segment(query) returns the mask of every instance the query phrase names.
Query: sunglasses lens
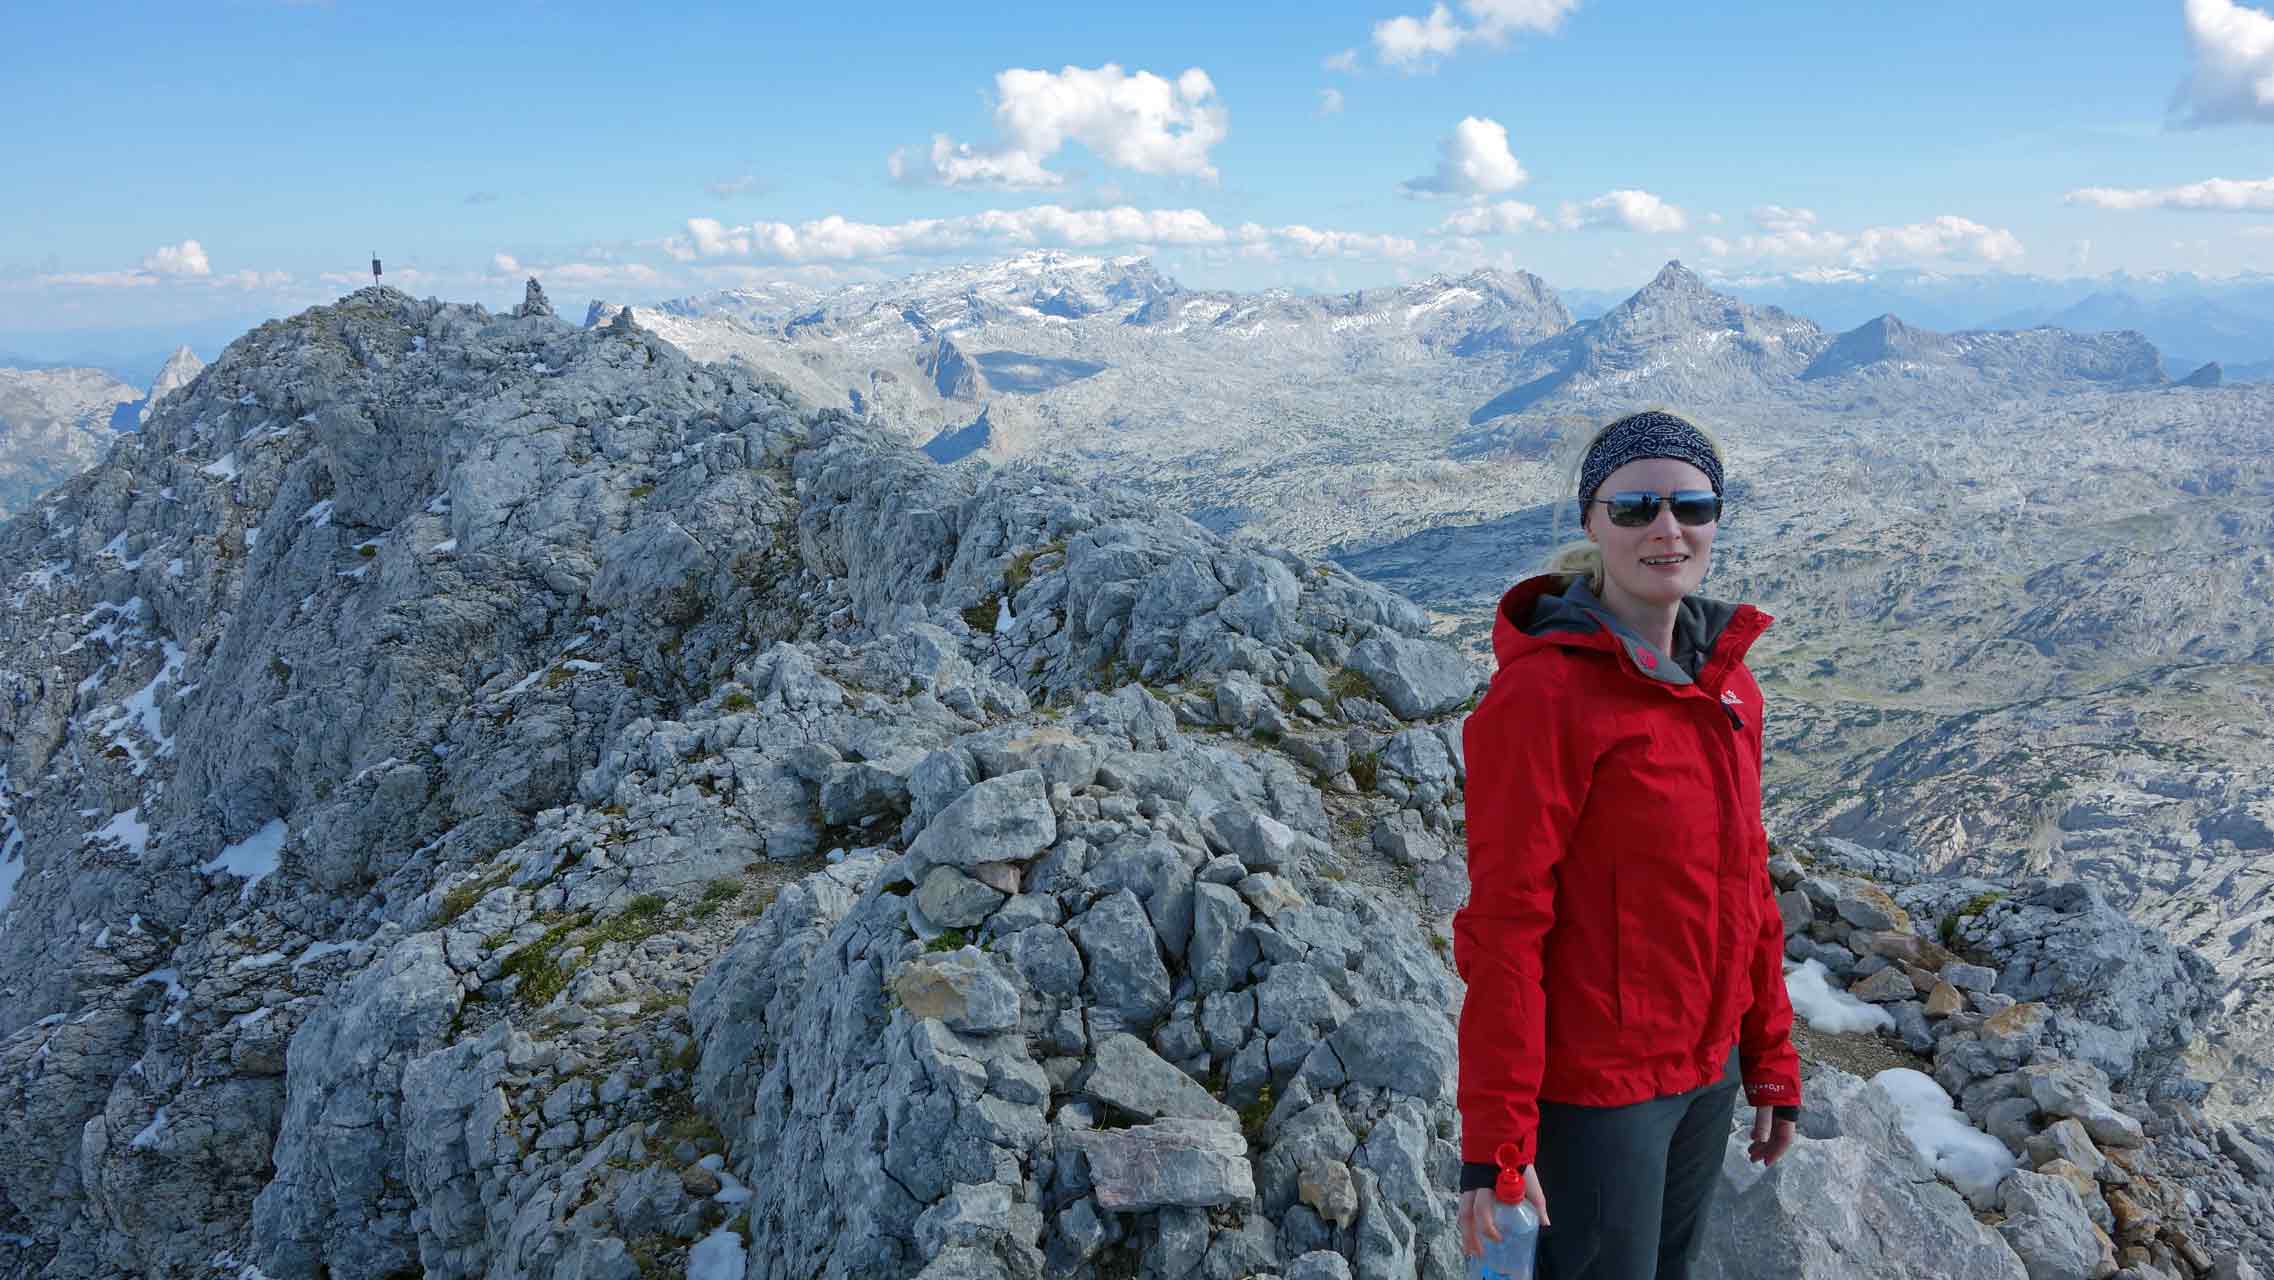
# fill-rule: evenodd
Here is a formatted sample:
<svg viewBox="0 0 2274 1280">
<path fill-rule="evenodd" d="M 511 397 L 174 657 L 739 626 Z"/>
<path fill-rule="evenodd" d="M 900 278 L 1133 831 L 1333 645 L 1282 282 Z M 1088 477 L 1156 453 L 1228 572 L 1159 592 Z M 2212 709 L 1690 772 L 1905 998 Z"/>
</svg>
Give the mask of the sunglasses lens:
<svg viewBox="0 0 2274 1280">
<path fill-rule="evenodd" d="M 1671 495 L 1671 505 L 1677 522 L 1685 526 L 1701 526 L 1719 520 L 1723 502 L 1710 491 L 1679 491 Z"/>
<path fill-rule="evenodd" d="M 1611 495 L 1606 501 L 1607 514 L 1613 524 L 1623 527 L 1639 527 L 1647 525 L 1656 517 L 1660 499 L 1658 494 L 1639 492 L 1623 492 Z"/>
</svg>

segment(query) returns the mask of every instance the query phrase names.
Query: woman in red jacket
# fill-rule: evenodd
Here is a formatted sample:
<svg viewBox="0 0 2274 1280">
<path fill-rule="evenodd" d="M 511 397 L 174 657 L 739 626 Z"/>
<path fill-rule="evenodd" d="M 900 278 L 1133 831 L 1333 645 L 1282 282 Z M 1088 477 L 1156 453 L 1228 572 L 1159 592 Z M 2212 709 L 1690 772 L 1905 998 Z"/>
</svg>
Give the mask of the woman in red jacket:
<svg viewBox="0 0 2274 1280">
<path fill-rule="evenodd" d="M 1454 920 L 1455 963 L 1469 986 L 1459 1025 L 1459 1089 L 1464 1161 L 1460 1221 L 1467 1250 L 1492 1237 L 1489 1189 L 1502 1166 L 1525 1169 L 1526 1194 L 1545 1225 L 1539 1244 L 1539 1280 L 1672 1280 L 1689 1275 L 1719 1173 L 1739 1085 L 1755 1108 L 1750 1158 L 1769 1164 L 1791 1143 L 1800 1090 L 1760 798 L 1762 694 L 1741 658 L 1771 619 L 1756 609 L 1699 597 L 1723 503 L 1722 457 L 1712 440 L 1686 420 L 1656 409 L 1615 420 L 1594 436 L 1580 465 L 1578 496 L 1586 542 L 1558 554 L 1549 573 L 1521 582 L 1502 598 L 1492 634 L 1499 669 L 1464 729 L 1471 898 Z"/>
</svg>

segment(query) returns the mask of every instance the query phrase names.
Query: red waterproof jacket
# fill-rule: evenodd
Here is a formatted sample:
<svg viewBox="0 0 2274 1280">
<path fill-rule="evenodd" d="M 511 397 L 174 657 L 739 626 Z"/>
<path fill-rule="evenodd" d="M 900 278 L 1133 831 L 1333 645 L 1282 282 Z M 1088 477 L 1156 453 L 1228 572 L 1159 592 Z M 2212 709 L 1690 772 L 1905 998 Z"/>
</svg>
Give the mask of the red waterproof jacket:
<svg viewBox="0 0 2274 1280">
<path fill-rule="evenodd" d="M 1514 1146 L 1518 1165 L 1532 1162 L 1538 1099 L 1594 1106 L 1624 1105 L 1691 1090 L 1720 1079 L 1735 1044 L 1753 1105 L 1799 1105 L 1799 1064 L 1789 1039 L 1792 1015 L 1782 978 L 1783 931 L 1766 865 L 1767 841 L 1761 818 L 1762 695 L 1741 658 L 1771 619 L 1753 607 L 1686 598 L 1677 617 L 1675 655 L 1661 655 L 1614 620 L 1581 581 L 1545 575 L 1524 581 L 1503 596 L 1493 635 L 1498 667 L 1487 694 L 1464 724 L 1470 901 L 1454 918 L 1454 960 L 1468 987 L 1459 1025 L 1459 1094 L 1464 1162 L 1494 1162 L 1503 1143 Z"/>
</svg>

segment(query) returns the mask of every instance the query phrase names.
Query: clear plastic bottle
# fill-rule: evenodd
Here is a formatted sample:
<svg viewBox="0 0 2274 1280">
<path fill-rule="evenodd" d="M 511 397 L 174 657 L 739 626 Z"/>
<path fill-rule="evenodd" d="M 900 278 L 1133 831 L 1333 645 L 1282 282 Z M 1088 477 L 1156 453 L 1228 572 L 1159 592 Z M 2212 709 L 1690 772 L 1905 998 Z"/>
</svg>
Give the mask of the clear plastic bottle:
<svg viewBox="0 0 2274 1280">
<path fill-rule="evenodd" d="M 1516 1162 L 1514 1148 L 1504 1146 L 1497 1155 L 1501 1171 L 1495 1186 L 1491 1214 L 1501 1237 L 1497 1243 L 1479 1234 L 1484 1250 L 1482 1256 L 1467 1259 L 1466 1280 L 1533 1280 L 1539 1221 L 1524 1197 L 1525 1184 L 1523 1168 Z"/>
</svg>

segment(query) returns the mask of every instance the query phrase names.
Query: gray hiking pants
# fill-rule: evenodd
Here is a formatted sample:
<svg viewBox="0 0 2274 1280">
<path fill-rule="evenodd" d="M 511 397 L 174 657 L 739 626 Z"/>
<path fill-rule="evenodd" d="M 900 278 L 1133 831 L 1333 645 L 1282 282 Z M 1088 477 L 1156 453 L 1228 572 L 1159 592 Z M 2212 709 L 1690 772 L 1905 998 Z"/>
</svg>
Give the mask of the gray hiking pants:
<svg viewBox="0 0 2274 1280">
<path fill-rule="evenodd" d="M 1700 1247 L 1720 1174 L 1739 1088 L 1735 1055 L 1723 1079 L 1690 1092 L 1624 1106 L 1596 1107 L 1540 1102 L 1535 1161 L 1553 1223 L 1541 1232 L 1536 1280 L 1687 1280 Z"/>
</svg>

